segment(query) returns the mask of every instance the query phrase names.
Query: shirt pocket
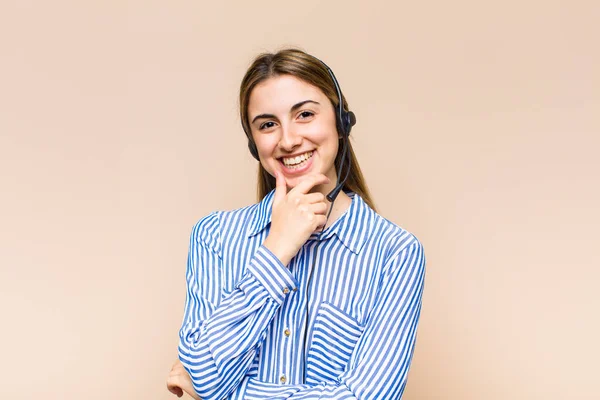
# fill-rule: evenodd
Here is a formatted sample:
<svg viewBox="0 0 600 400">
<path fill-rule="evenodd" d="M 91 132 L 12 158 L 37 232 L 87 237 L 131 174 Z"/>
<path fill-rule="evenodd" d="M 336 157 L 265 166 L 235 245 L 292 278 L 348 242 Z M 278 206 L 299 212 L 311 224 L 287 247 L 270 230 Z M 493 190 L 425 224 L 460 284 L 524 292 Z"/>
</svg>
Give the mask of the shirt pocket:
<svg viewBox="0 0 600 400">
<path fill-rule="evenodd" d="M 307 356 L 306 383 L 313 384 L 329 381 L 335 381 L 346 370 L 354 348 L 364 329 L 354 318 L 330 303 L 322 303 L 319 307 L 313 328 L 311 344 Z"/>
</svg>

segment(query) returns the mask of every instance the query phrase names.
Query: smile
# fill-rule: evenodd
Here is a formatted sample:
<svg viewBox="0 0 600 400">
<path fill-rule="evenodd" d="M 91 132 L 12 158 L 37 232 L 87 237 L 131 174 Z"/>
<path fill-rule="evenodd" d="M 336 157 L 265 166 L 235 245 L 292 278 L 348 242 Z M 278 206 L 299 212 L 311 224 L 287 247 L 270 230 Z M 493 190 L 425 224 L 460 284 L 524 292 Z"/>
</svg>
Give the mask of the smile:
<svg viewBox="0 0 600 400">
<path fill-rule="evenodd" d="M 282 163 L 289 169 L 296 169 L 301 168 L 306 165 L 308 161 L 313 155 L 313 151 L 310 151 L 295 157 L 285 157 L 281 158 Z"/>
</svg>

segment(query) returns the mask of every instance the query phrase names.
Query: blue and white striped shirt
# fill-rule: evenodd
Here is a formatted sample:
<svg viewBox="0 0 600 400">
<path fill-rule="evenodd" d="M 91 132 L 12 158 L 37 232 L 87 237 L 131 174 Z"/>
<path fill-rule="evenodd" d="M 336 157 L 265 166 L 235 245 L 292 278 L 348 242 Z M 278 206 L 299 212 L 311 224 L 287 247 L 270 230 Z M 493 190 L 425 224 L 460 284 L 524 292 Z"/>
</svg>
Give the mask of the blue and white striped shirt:
<svg viewBox="0 0 600 400">
<path fill-rule="evenodd" d="M 179 358 L 192 379 L 196 392 L 203 399 L 400 399 L 403 393 L 413 352 L 421 306 L 425 268 L 425 258 L 422 245 L 415 236 L 382 217 L 370 208 L 358 194 L 348 192 L 353 201 L 347 211 L 322 233 L 313 234 L 286 267 L 262 244 L 269 232 L 274 190 L 259 203 L 229 212 L 215 212 L 201 219 L 194 227 L 191 236 L 186 276 L 187 292 L 183 323 L 179 333 Z M 307 284 L 310 267 L 313 275 L 308 290 L 308 331 L 306 361 L 304 352 Z M 318 241 L 316 264 L 311 266 Z"/>
</svg>

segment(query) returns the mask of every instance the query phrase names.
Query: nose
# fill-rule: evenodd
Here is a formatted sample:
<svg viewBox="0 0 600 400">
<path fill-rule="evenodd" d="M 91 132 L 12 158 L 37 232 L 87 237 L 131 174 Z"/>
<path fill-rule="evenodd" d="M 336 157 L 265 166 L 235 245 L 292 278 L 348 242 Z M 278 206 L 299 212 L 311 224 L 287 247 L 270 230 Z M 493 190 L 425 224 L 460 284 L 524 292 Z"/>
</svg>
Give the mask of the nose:
<svg viewBox="0 0 600 400">
<path fill-rule="evenodd" d="M 279 143 L 279 147 L 283 150 L 287 152 L 292 152 L 296 148 L 302 144 L 302 137 L 295 130 L 292 126 L 282 126 L 280 139 Z"/>
</svg>

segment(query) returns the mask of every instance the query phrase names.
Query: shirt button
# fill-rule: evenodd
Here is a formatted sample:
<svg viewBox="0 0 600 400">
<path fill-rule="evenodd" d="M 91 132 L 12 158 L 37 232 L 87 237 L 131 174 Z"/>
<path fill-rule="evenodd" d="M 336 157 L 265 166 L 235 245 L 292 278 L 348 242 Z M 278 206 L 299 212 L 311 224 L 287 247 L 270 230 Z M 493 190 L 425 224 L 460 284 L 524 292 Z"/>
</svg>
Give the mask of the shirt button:
<svg viewBox="0 0 600 400">
<path fill-rule="evenodd" d="M 284 331 L 285 336 L 288 337 L 290 336 L 291 332 L 287 327 Z"/>
<path fill-rule="evenodd" d="M 289 288 L 285 287 L 283 289 L 283 294 L 286 295 L 290 292 Z"/>
<path fill-rule="evenodd" d="M 281 375 L 280 380 L 281 383 L 284 384 L 285 384 L 287 380 L 285 375 Z"/>
</svg>

